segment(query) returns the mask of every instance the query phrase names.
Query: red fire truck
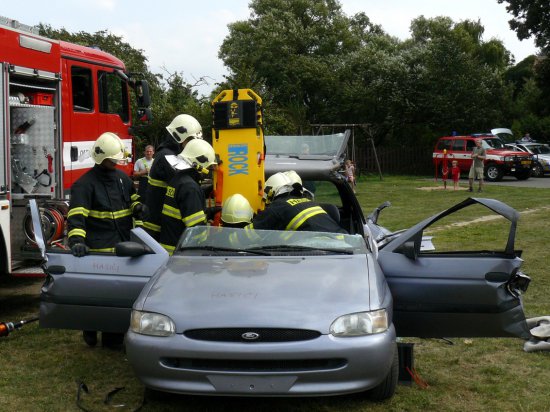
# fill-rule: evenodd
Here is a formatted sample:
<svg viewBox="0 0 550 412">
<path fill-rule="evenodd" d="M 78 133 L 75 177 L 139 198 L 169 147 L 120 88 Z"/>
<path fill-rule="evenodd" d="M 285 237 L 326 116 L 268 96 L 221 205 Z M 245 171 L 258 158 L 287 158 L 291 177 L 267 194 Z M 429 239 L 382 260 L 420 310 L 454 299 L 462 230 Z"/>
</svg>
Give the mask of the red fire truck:
<svg viewBox="0 0 550 412">
<path fill-rule="evenodd" d="M 40 272 L 35 262 L 37 255 L 30 216 L 27 209 L 28 199 L 35 198 L 40 202 L 44 230 L 50 247 L 64 247 L 65 223 L 71 185 L 94 164 L 88 153 L 93 143 L 101 133 L 108 131 L 116 133 L 126 145 L 128 152 L 133 154 L 133 142 L 131 132 L 130 88 L 134 90 L 138 101 L 138 117 L 150 116 L 148 85 L 146 81 L 133 79 L 126 71 L 124 63 L 115 57 L 98 49 L 40 37 L 37 29 L 6 18 L 0 17 L 0 182 L 0 274 L 29 275 Z M 131 163 L 124 169 L 130 174 L 133 167 Z"/>
</svg>

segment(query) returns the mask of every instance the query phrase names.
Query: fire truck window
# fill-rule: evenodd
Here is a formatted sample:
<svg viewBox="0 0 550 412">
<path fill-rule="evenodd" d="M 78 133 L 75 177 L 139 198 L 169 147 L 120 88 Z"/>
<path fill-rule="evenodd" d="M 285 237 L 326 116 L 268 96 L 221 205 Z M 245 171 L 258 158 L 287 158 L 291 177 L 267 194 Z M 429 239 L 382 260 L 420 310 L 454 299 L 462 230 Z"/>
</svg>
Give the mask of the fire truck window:
<svg viewBox="0 0 550 412">
<path fill-rule="evenodd" d="M 114 114 L 119 115 L 123 122 L 127 122 L 129 118 L 128 93 L 127 84 L 112 72 L 99 71 L 98 74 L 99 96 L 99 109 L 101 113 Z"/>
<path fill-rule="evenodd" d="M 71 70 L 72 95 L 73 99 L 73 110 L 79 112 L 88 112 L 93 110 L 92 74 L 90 69 L 73 66 Z"/>
<path fill-rule="evenodd" d="M 464 151 L 465 141 L 462 139 L 456 139 L 455 141 L 454 139 L 452 150 L 455 151 Z"/>
</svg>

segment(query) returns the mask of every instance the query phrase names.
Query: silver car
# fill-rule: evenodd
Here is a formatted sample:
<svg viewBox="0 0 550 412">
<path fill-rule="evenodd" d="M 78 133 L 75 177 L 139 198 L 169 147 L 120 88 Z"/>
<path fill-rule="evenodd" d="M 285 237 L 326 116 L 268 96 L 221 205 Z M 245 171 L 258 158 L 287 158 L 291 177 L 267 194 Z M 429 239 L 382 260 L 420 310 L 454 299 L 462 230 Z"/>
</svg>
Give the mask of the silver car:
<svg viewBox="0 0 550 412">
<path fill-rule="evenodd" d="M 133 231 L 134 240 L 117 246 L 118 256 L 95 254 L 78 259 L 63 251 L 48 250 L 46 268 L 49 274 L 42 291 L 40 326 L 126 333 L 125 344 L 129 362 L 144 385 L 154 390 L 188 394 L 255 396 L 294 396 L 333 395 L 365 391 L 373 400 L 387 399 L 394 394 L 398 377 L 397 336 L 439 337 L 514 336 L 529 338 L 521 297 L 530 280 L 520 270 L 522 260 L 513 248 L 518 212 L 494 199 L 469 199 L 404 231 L 393 233 L 376 225 L 376 212 L 366 219 L 351 188 L 340 172 L 348 135 L 338 134 L 327 137 L 309 136 L 267 137 L 266 175 L 291 168 L 315 184 L 317 200 L 332 199 L 333 208 L 325 204 L 349 235 L 308 232 L 252 231 L 213 227 L 197 227 L 184 231 L 175 252 L 169 259 L 163 249 L 140 228 Z M 492 252 L 443 252 L 423 247 L 426 230 L 441 218 L 470 206 L 484 206 L 512 222 L 504 250 Z M 310 145 L 310 154 L 276 152 L 277 145 L 299 148 L 303 140 Z M 41 234 L 37 204 L 32 205 L 36 233 Z"/>
<path fill-rule="evenodd" d="M 542 177 L 546 174 L 550 173 L 550 148 L 547 144 L 532 142 L 525 142 L 519 141 L 515 143 L 507 144 L 506 146 L 515 150 L 520 151 L 527 152 L 535 155 L 532 170 L 532 176 L 537 177 Z"/>
</svg>

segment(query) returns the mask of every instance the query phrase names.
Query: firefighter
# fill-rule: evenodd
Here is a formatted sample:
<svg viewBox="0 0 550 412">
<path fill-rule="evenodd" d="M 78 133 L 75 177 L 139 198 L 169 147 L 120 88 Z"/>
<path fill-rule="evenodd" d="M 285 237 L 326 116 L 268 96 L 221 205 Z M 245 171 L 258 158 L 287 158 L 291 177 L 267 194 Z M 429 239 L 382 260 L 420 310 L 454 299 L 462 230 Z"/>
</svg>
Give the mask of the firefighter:
<svg viewBox="0 0 550 412">
<path fill-rule="evenodd" d="M 166 156 L 177 156 L 191 139 L 202 139 L 202 128 L 199 122 L 192 116 L 185 114 L 180 114 L 174 118 L 166 128 L 170 136 L 158 147 L 154 162 L 149 173 L 146 195 L 146 201 L 149 211 L 149 218 L 143 224 L 144 229 L 154 238 L 158 241 L 160 237 L 161 225 L 161 218 L 166 190 L 168 183 L 175 175 L 175 170 L 167 160 Z"/>
<path fill-rule="evenodd" d="M 223 227 L 243 228 L 251 223 L 254 213 L 249 201 L 243 196 L 237 193 L 230 196 L 225 200 L 222 206 L 221 221 Z"/>
<path fill-rule="evenodd" d="M 177 156 L 178 160 L 173 166 L 176 171 L 174 176 L 167 185 L 161 217 L 160 243 L 171 255 L 174 251 L 176 244 L 185 228 L 206 224 L 208 219 L 204 193 L 199 183 L 202 179 L 208 175 L 211 167 L 217 164 L 214 150 L 209 143 L 201 139 L 193 139 L 188 142 L 181 153 Z"/>
<path fill-rule="evenodd" d="M 333 233 L 346 233 L 335 220 L 334 221 L 319 204 L 313 201 L 304 194 L 304 190 L 300 183 L 289 177 L 288 173 L 280 172 L 275 174 L 266 180 L 264 188 L 264 199 L 267 206 L 265 210 L 257 214 L 250 225 L 245 229 L 258 229 L 304 231 L 332 232 Z"/>
<path fill-rule="evenodd" d="M 74 256 L 81 257 L 92 251 L 103 252 L 114 252 L 115 243 L 129 240 L 134 218 L 141 219 L 146 215 L 147 207 L 140 202 L 132 181 L 126 174 L 116 168 L 116 164 L 126 162 L 125 146 L 115 133 L 105 132 L 97 139 L 92 148 L 91 155 L 95 163 L 94 167 L 78 179 L 71 188 L 71 201 L 67 219 L 69 245 Z"/>
<path fill-rule="evenodd" d="M 116 168 L 116 164 L 126 162 L 126 155 L 124 145 L 117 135 L 111 132 L 107 132 L 98 137 L 92 148 L 91 155 L 95 163 L 94 167 L 78 179 L 72 186 L 70 208 L 67 216 L 69 245 L 74 256 L 81 257 L 85 255 L 90 251 L 107 252 L 114 252 L 115 243 L 129 240 L 134 218 L 141 219 L 146 215 L 146 206 L 139 202 L 139 197 L 135 191 L 132 180 L 124 173 Z M 117 346 L 123 343 L 123 335 L 103 332 L 102 337 L 103 346 Z M 97 331 L 83 331 L 84 341 L 90 346 L 95 346 L 97 342 Z"/>
</svg>

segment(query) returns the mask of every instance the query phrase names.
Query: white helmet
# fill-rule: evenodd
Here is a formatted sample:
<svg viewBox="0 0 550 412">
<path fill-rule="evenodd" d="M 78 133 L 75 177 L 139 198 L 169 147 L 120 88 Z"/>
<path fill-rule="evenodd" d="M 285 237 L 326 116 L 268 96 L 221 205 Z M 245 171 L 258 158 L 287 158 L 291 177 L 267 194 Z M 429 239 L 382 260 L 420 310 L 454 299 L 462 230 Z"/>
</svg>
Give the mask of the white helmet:
<svg viewBox="0 0 550 412">
<path fill-rule="evenodd" d="M 110 159 L 115 163 L 122 164 L 127 161 L 127 156 L 124 144 L 117 135 L 111 132 L 105 132 L 97 139 L 92 147 L 91 156 L 96 164 L 101 164 L 106 159 Z"/>
<path fill-rule="evenodd" d="M 302 180 L 301 178 L 296 171 L 292 170 L 288 170 L 290 171 L 285 171 L 284 174 L 288 176 L 292 182 L 294 189 L 298 189 L 301 192 L 301 194 L 311 200 L 313 200 L 314 196 L 314 194 L 303 186 Z M 294 185 L 300 184 L 300 187 L 298 188 Z"/>
<path fill-rule="evenodd" d="M 209 143 L 201 139 L 191 139 L 185 146 L 182 152 L 178 156 L 187 162 L 188 164 L 204 174 L 209 174 L 209 166 L 217 164 L 214 149 Z"/>
<path fill-rule="evenodd" d="M 288 175 L 282 172 L 278 172 L 268 178 L 265 182 L 264 189 L 263 198 L 268 205 L 274 198 L 282 194 L 290 192 L 293 190 L 293 182 L 288 176 Z"/>
<path fill-rule="evenodd" d="M 185 114 L 181 114 L 176 116 L 172 121 L 166 128 L 172 137 L 180 144 L 191 138 L 202 139 L 202 128 L 199 122 L 193 117 L 189 115 Z"/>
<path fill-rule="evenodd" d="M 230 196 L 223 202 L 222 208 L 221 219 L 224 223 L 233 225 L 237 224 L 246 223 L 246 224 L 251 223 L 254 212 L 248 200 L 242 195 L 237 193 Z"/>
</svg>

